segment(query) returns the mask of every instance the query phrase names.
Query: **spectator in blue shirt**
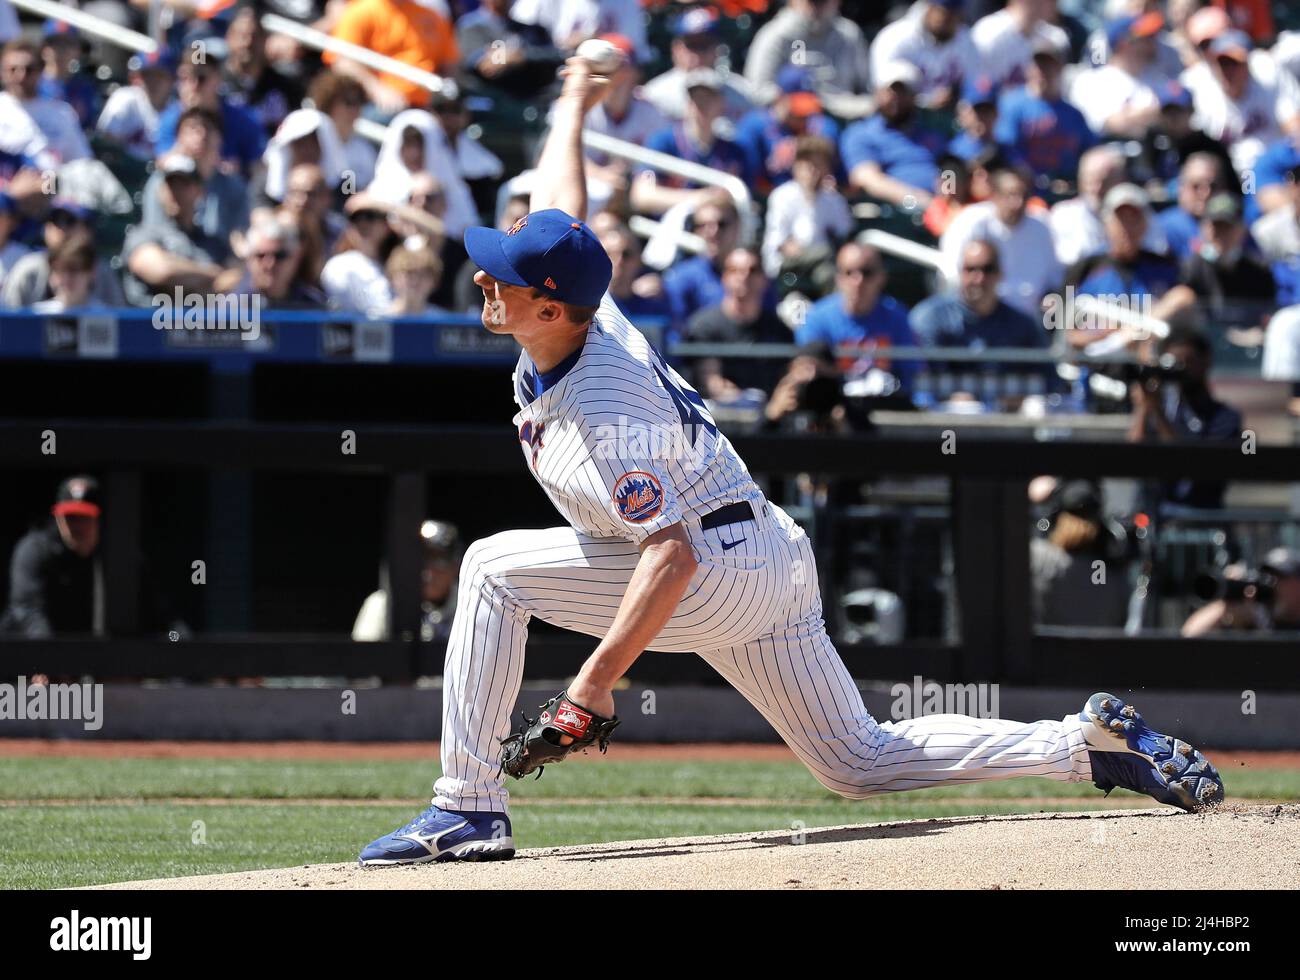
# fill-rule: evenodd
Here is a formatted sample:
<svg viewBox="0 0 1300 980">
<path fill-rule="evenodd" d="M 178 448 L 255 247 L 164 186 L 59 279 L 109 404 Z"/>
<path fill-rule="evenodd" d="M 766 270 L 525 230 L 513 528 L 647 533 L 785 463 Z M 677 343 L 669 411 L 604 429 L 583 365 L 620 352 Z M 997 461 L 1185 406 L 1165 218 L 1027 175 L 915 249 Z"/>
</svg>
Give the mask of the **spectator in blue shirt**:
<svg viewBox="0 0 1300 980">
<path fill-rule="evenodd" d="M 998 113 L 998 86 L 989 76 L 977 75 L 964 79 L 957 107 L 957 121 L 962 131 L 947 144 L 947 152 L 964 159 L 970 159 L 990 149 L 1002 149 L 995 135 Z"/>
<path fill-rule="evenodd" d="M 1025 86 L 1004 91 L 998 106 L 998 118 L 994 133 L 997 142 L 1007 147 L 1013 157 L 1021 161 L 1039 177 L 1051 181 L 1072 181 L 1076 175 L 1082 154 L 1098 142 L 1081 112 L 1061 96 L 1062 69 L 1069 55 L 1048 36 L 1039 36 L 1033 44 L 1033 57 L 1028 67 Z"/>
<path fill-rule="evenodd" d="M 675 331 L 682 331 L 690 317 L 699 310 L 719 303 L 722 298 L 721 272 L 725 258 L 739 243 L 739 217 L 733 202 L 722 194 L 709 199 L 693 212 L 693 231 L 704 241 L 705 249 L 703 253 L 677 262 L 666 271 L 663 278 L 664 288 L 672 314 Z"/>
<path fill-rule="evenodd" d="M 1290 172 L 1300 164 L 1300 137 L 1292 137 L 1271 144 L 1256 160 L 1254 165 L 1255 193 L 1247 197 L 1245 217 L 1251 223 L 1263 215 L 1290 204 Z"/>
<path fill-rule="evenodd" d="M 938 174 L 937 159 L 944 151 L 946 140 L 943 135 L 920 124 L 916 117 L 915 93 L 920 77 L 918 68 L 906 62 L 894 62 L 876 82 L 877 114 L 847 127 L 842 137 L 841 155 L 848 173 L 850 184 L 875 198 L 912 210 L 925 211 L 932 199 Z"/>
<path fill-rule="evenodd" d="M 647 148 L 740 177 L 752 186 L 753 176 L 749 171 L 745 155 L 738 144 L 718 136 L 715 127 L 723 111 L 723 80 L 717 71 L 706 68 L 691 72 L 687 77 L 687 109 L 683 119 L 653 134 L 646 143 Z M 634 180 L 631 198 L 633 210 L 659 214 L 693 196 L 700 186 L 684 178 L 643 168 Z"/>
<path fill-rule="evenodd" d="M 970 242 L 963 248 L 958 267 L 958 287 L 955 293 L 931 296 L 912 310 L 910 325 L 920 344 L 930 347 L 1046 349 L 1051 345 L 1045 326 L 1000 300 L 998 289 L 1002 276 L 1000 252 L 994 243 L 978 239 Z M 951 370 L 967 372 L 995 369 L 999 377 L 1037 375 L 1044 379 L 1044 387 L 1055 378 L 1054 365 L 1007 364 L 950 366 Z M 972 391 L 965 394 L 978 398 L 981 393 Z"/>
<path fill-rule="evenodd" d="M 592 226 L 611 261 L 612 269 L 609 292 L 621 311 L 640 327 L 642 318 L 648 317 L 663 320 L 666 326 L 673 313 L 660 277 L 645 269 L 640 259 L 641 247 L 637 238 L 623 222 L 608 212 L 604 212 L 592 220 Z"/>
<path fill-rule="evenodd" d="M 82 66 L 86 64 L 84 44 L 76 29 L 66 22 L 50 19 L 45 22 L 42 53 L 44 69 L 38 88 L 38 96 L 66 102 L 74 109 L 83 128 L 90 129 L 97 119 L 100 105 L 100 96 L 93 78 L 87 72 L 74 70 L 74 64 L 80 59 Z"/>
<path fill-rule="evenodd" d="M 1212 197 L 1228 189 L 1222 162 L 1213 154 L 1202 152 L 1188 157 L 1181 170 L 1178 182 L 1177 204 L 1159 213 L 1157 221 L 1169 245 L 1169 254 L 1178 262 L 1190 257 L 1200 232 L 1200 224 L 1207 204 Z"/>
<path fill-rule="evenodd" d="M 837 144 L 840 133 L 838 124 L 823 112 L 811 73 L 805 66 L 787 65 L 777 75 L 778 95 L 770 107 L 753 110 L 742 119 L 736 130 L 736 142 L 746 154 L 749 172 L 757 176 L 757 191 L 764 195 L 790 179 L 794 158 L 795 144 L 801 135 L 821 136 Z"/>
<path fill-rule="evenodd" d="M 886 294 L 887 274 L 882 257 L 874 247 L 852 243 L 841 246 L 836 259 L 836 292 L 820 300 L 809 309 L 804 322 L 795 329 L 795 341 L 800 344 L 824 343 L 832 347 L 855 346 L 886 348 L 893 346 L 916 346 L 905 306 Z M 917 368 L 915 362 L 890 362 L 878 358 L 877 363 L 897 375 L 905 390 L 909 390 Z"/>
<path fill-rule="evenodd" d="M 218 114 L 222 124 L 221 159 L 246 175 L 263 154 L 266 140 L 263 128 L 248 110 L 233 104 L 220 94 L 221 72 L 219 57 L 224 49 L 224 40 L 212 39 L 206 43 L 206 61 L 196 64 L 191 58 L 183 57 L 177 71 L 177 98 L 160 114 L 155 151 L 161 156 L 174 145 L 181 113 L 196 106 L 206 108 Z"/>
</svg>

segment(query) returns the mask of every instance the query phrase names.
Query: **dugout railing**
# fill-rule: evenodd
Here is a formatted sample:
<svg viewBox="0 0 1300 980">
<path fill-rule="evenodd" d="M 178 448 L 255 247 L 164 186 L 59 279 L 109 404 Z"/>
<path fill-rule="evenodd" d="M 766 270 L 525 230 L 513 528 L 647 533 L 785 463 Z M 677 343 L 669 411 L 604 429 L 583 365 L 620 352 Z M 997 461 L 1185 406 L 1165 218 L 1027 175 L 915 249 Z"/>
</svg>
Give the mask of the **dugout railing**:
<svg viewBox="0 0 1300 980">
<path fill-rule="evenodd" d="M 1034 442 L 990 440 L 957 432 L 957 452 L 944 452 L 937 440 L 873 435 L 737 435 L 735 444 L 754 472 L 764 475 L 810 473 L 848 480 L 911 475 L 941 476 L 950 481 L 955 587 L 962 621 L 955 641 L 907 642 L 894 646 L 845 646 L 841 649 L 855 677 L 891 679 L 925 676 L 953 682 L 988 680 L 1047 686 L 1085 686 L 1099 676 L 1121 685 L 1221 689 L 1298 689 L 1297 634 L 1187 640 L 1168 634 L 1129 636 L 1118 630 L 1034 628 L 1030 609 L 1028 481 L 1043 473 L 1066 477 L 1186 478 L 1292 482 L 1300 471 L 1300 448 L 1263 446 L 1247 456 L 1237 444 L 1136 444 L 1084 441 Z M 109 633 L 131 633 L 139 579 L 133 540 L 141 520 L 140 473 L 161 468 L 276 470 L 381 474 L 387 482 L 391 526 L 411 527 L 424 517 L 425 477 L 474 470 L 530 486 L 511 434 L 501 427 L 357 427 L 367 452 L 353 457 L 338 453 L 338 427 L 231 423 L 107 423 L 49 420 L 0 423 L 0 471 L 90 469 L 103 474 L 111 520 L 103 544 Z M 339 636 L 213 636 L 188 639 L 0 640 L 0 675 L 216 678 L 318 675 L 379 678 L 396 683 L 440 672 L 440 645 L 411 642 L 354 644 Z M 387 549 L 391 580 L 412 584 L 393 593 L 394 636 L 413 632 L 418 619 L 418 544 L 410 534 L 390 534 Z M 591 649 L 587 638 L 550 633 L 530 645 L 529 676 L 553 677 L 569 675 Z M 697 657 L 643 657 L 636 674 L 661 681 L 708 681 L 712 675 Z M 36 449 L 49 429 L 58 431 L 58 455 L 43 457 Z"/>
</svg>

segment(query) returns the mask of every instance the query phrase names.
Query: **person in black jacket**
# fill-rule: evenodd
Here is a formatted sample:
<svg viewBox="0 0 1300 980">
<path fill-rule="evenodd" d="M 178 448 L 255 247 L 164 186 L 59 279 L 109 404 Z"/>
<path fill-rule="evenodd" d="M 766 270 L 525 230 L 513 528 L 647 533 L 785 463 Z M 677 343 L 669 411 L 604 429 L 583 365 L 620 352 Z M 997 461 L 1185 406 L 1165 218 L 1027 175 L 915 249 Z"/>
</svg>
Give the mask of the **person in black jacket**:
<svg viewBox="0 0 1300 980">
<path fill-rule="evenodd" d="M 28 532 L 15 546 L 10 566 L 9 604 L 0 620 L 0 632 L 32 638 L 46 638 L 63 634 L 90 633 L 94 627 L 95 570 L 93 557 L 99 545 L 100 509 L 97 481 L 87 475 L 72 476 L 59 485 L 50 521 Z"/>
</svg>

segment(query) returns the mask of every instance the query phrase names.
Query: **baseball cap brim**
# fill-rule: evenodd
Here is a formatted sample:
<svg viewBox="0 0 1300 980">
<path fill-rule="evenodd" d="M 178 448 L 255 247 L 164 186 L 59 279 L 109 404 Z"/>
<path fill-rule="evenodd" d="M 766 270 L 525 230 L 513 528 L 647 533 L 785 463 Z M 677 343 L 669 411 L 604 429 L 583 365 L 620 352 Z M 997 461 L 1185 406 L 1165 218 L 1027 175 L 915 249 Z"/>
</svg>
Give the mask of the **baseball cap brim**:
<svg viewBox="0 0 1300 980">
<path fill-rule="evenodd" d="M 76 516 L 97 517 L 101 516 L 101 508 L 93 502 L 82 500 L 65 500 L 52 505 L 51 513 L 57 516 Z"/>
<path fill-rule="evenodd" d="M 480 269 L 499 281 L 518 286 L 526 286 L 530 285 L 508 260 L 504 253 L 503 244 L 506 234 L 490 227 L 471 227 L 466 230 L 464 237 L 464 245 L 469 256 Z"/>
</svg>

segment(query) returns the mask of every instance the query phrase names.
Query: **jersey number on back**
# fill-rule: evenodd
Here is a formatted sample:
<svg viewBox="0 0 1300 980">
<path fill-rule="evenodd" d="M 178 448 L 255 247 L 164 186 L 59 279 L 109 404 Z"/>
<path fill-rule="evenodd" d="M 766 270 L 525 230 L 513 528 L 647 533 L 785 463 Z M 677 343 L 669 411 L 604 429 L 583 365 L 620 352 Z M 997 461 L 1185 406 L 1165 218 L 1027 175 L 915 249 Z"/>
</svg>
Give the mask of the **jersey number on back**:
<svg viewBox="0 0 1300 980">
<path fill-rule="evenodd" d="M 655 360 L 654 368 L 676 408 L 680 418 L 683 430 L 693 446 L 697 442 L 701 426 L 711 434 L 716 435 L 717 429 L 700 395 L 693 390 L 683 388 L 674 380 L 662 355 L 658 350 L 652 347 Z"/>
</svg>

